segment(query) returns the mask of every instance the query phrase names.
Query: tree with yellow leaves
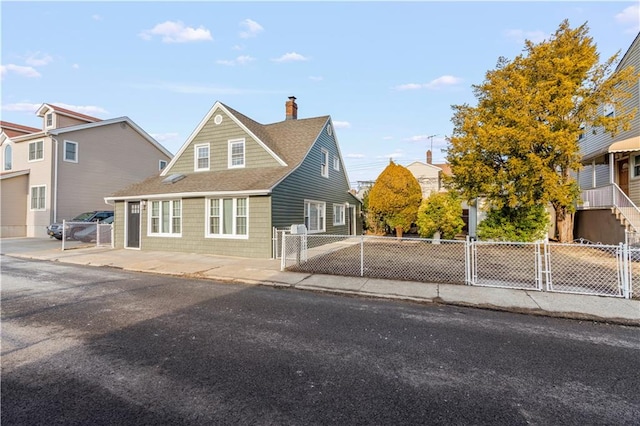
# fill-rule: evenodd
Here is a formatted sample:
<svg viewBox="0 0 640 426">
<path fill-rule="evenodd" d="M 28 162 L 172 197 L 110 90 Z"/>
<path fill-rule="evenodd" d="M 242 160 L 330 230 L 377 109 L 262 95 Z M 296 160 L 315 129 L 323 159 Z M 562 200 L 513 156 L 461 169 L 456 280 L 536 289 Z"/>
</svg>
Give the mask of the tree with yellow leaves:
<svg viewBox="0 0 640 426">
<path fill-rule="evenodd" d="M 368 209 L 371 217 L 381 219 L 392 228 L 396 230 L 396 236 L 401 237 L 404 230 L 409 229 L 416 220 L 418 211 L 422 198 L 422 193 L 419 183 L 407 168 L 390 161 L 388 165 L 378 177 L 369 194 Z"/>
<path fill-rule="evenodd" d="M 570 172 L 581 169 L 578 139 L 583 125 L 599 127 L 613 135 L 621 129 L 626 129 L 635 112 L 625 109 L 624 100 L 629 97 L 629 87 L 639 76 L 631 67 L 615 72 L 617 53 L 601 65 L 595 43 L 589 35 L 586 23 L 573 30 L 565 19 L 550 39 L 537 44 L 526 40 L 524 52 L 511 61 L 500 57 L 496 70 L 488 71 L 482 84 L 473 86 L 478 106 L 454 105 L 454 128 L 447 155 L 453 173 L 452 184 L 468 201 L 478 197 L 487 197 L 495 209 L 533 209 L 551 204 L 556 212 L 558 238 L 562 243 L 573 240 L 573 215 L 580 188 Z M 599 113 L 599 107 L 606 104 L 615 106 L 616 115 L 607 117 Z"/>
</svg>

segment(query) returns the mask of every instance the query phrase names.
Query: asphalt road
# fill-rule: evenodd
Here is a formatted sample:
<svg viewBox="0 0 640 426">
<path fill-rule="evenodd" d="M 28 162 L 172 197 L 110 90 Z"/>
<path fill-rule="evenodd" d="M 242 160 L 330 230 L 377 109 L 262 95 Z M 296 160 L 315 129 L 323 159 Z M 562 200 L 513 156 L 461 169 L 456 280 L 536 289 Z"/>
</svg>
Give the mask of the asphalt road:
<svg viewBox="0 0 640 426">
<path fill-rule="evenodd" d="M 344 297 L 257 286 L 222 284 L 209 281 L 130 273 L 114 269 L 83 267 L 2 257 L 2 354 L 1 425 L 228 425 L 439 425 L 638 425 L 640 421 L 640 328 L 442 306 Z"/>
</svg>

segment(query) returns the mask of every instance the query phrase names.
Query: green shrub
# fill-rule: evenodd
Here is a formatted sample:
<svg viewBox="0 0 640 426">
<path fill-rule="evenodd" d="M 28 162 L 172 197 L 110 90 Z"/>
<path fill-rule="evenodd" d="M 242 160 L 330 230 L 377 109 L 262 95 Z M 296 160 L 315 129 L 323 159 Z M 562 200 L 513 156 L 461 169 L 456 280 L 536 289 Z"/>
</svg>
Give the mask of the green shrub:
<svg viewBox="0 0 640 426">
<path fill-rule="evenodd" d="M 488 210 L 486 219 L 481 222 L 478 226 L 477 231 L 478 238 L 482 240 L 512 241 L 521 242 L 530 242 L 543 239 L 547 233 L 550 222 L 549 215 L 544 206 L 540 205 L 529 207 L 518 207 L 514 208 L 506 207 Z"/>
<path fill-rule="evenodd" d="M 419 234 L 423 237 L 432 238 L 436 232 L 440 232 L 441 238 L 446 239 L 452 239 L 464 228 L 464 222 L 462 218 L 462 206 L 457 194 L 450 192 L 444 193 L 433 193 L 421 203 L 418 213 L 417 223 L 419 230 Z"/>
</svg>

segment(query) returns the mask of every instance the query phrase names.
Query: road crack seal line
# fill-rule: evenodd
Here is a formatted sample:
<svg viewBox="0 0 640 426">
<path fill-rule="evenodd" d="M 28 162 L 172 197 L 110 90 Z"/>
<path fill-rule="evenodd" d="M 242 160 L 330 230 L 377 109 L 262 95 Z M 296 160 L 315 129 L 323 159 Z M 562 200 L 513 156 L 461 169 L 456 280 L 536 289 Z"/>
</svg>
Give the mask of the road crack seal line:
<svg viewBox="0 0 640 426">
<path fill-rule="evenodd" d="M 529 293 L 529 292 L 525 290 L 525 294 L 529 297 L 540 310 L 544 310 L 536 301 Z"/>
</svg>

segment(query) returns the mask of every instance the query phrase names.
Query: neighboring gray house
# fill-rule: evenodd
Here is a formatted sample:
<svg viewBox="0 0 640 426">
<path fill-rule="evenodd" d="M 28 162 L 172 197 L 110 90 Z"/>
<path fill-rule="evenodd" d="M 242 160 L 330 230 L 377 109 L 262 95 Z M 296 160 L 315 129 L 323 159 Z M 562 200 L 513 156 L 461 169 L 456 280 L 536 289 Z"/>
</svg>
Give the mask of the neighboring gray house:
<svg viewBox="0 0 640 426">
<path fill-rule="evenodd" d="M 640 205 L 640 77 L 630 88 L 631 97 L 625 101 L 625 107 L 636 112 L 629 129 L 619 133 L 614 137 L 604 132 L 602 128 L 585 128 L 580 138 L 580 146 L 584 168 L 578 174 L 578 179 L 582 193 L 582 198 L 576 216 L 574 237 L 604 243 L 617 243 L 625 240 L 625 230 L 640 231 L 640 211 L 636 206 Z M 616 71 L 629 67 L 634 67 L 636 73 L 640 72 L 640 32 L 636 37 L 618 65 Z M 604 115 L 616 114 L 616 110 L 609 105 L 602 105 L 599 112 Z"/>
<path fill-rule="evenodd" d="M 105 120 L 89 116 L 54 105 L 45 103 L 35 113 L 42 118 L 42 128 L 34 128 L 7 122 L 0 122 L 0 163 L 2 167 L 0 174 L 1 215 L 0 220 L 0 237 L 46 237 L 46 226 L 53 222 L 71 219 L 84 211 L 105 210 L 104 197 L 118 189 L 155 174 L 172 159 L 171 153 L 159 144 L 127 116 Z"/>
<path fill-rule="evenodd" d="M 193 252 L 245 257 L 268 258 L 273 256 L 272 249 L 273 228 L 289 227 L 293 224 L 305 224 L 309 233 L 356 234 L 361 232 L 360 216 L 361 202 L 349 192 L 349 183 L 330 116 L 298 119 L 295 97 L 290 97 L 286 104 L 286 120 L 264 126 L 220 102 L 215 103 L 160 176 L 150 178 L 121 190 L 106 198 L 115 207 L 115 246 L 123 248 Z"/>
</svg>

